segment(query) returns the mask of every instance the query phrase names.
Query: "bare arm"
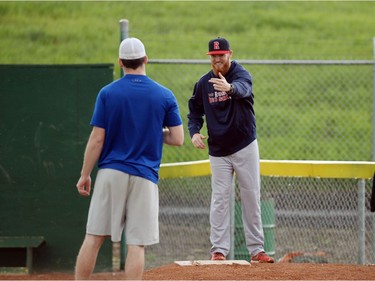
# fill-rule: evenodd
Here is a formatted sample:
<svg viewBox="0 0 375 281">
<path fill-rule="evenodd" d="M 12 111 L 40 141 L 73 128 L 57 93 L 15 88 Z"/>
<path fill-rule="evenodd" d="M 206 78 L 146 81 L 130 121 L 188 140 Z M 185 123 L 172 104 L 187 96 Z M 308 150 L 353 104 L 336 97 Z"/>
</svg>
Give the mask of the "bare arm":
<svg viewBox="0 0 375 281">
<path fill-rule="evenodd" d="M 165 128 L 163 130 L 163 143 L 170 145 L 177 146 L 182 146 L 184 141 L 184 135 L 183 126 L 181 125 L 177 126 L 176 126 Z"/>
<path fill-rule="evenodd" d="M 105 137 L 105 129 L 97 127 L 93 127 L 90 137 L 87 144 L 84 156 L 83 165 L 81 172 L 81 176 L 78 181 L 76 186 L 80 195 L 86 196 L 90 196 L 91 186 L 91 179 L 90 175 L 96 163 L 99 158 L 102 151 L 103 146 Z"/>
</svg>

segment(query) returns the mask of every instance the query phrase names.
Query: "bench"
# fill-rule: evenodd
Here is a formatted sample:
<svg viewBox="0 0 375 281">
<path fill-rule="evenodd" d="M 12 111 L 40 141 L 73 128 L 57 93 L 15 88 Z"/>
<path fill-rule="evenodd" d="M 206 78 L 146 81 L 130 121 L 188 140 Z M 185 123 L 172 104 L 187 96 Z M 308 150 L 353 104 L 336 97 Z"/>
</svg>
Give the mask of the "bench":
<svg viewBox="0 0 375 281">
<path fill-rule="evenodd" d="M 0 248 L 17 249 L 21 248 L 26 249 L 26 267 L 0 267 L 0 272 L 7 273 L 23 273 L 30 274 L 32 273 L 33 257 L 33 250 L 40 247 L 46 242 L 43 236 L 0 236 Z"/>
</svg>

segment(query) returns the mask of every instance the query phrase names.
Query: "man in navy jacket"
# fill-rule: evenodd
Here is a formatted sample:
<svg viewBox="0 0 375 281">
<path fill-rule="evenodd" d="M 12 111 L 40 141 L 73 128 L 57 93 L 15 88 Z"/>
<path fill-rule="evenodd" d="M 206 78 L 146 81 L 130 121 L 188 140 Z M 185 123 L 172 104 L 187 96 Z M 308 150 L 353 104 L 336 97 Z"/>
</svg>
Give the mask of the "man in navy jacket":
<svg viewBox="0 0 375 281">
<path fill-rule="evenodd" d="M 254 96 L 252 90 L 252 78 L 248 71 L 235 61 L 231 61 L 232 53 L 228 41 L 222 37 L 210 40 L 208 44 L 212 70 L 202 76 L 195 85 L 193 94 L 189 101 L 188 128 L 194 147 L 201 149 L 207 148 L 204 141 L 206 137 L 200 133 L 205 117 L 207 128 L 208 138 L 207 142 L 212 175 L 212 194 L 210 212 L 211 233 L 210 238 L 212 244 L 211 255 L 211 260 L 225 260 L 230 250 L 230 212 L 229 207 L 233 176 L 235 171 L 240 190 L 242 209 L 242 216 L 247 248 L 251 257 L 251 262 L 274 263 L 273 259 L 264 252 L 264 238 L 261 219 L 260 204 L 260 160 L 256 132 L 256 125 L 254 109 Z"/>
</svg>

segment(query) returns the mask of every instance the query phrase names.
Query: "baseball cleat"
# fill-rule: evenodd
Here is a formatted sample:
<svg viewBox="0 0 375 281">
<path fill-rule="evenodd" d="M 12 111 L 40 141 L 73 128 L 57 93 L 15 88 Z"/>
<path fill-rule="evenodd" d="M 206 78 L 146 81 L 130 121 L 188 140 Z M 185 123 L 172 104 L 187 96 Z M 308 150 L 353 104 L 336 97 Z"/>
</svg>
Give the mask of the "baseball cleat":
<svg viewBox="0 0 375 281">
<path fill-rule="evenodd" d="M 218 260 L 216 261 L 221 260 L 226 260 L 226 258 L 222 253 L 218 252 L 214 252 L 213 254 L 212 252 L 211 259 L 212 260 Z"/>
<path fill-rule="evenodd" d="M 251 257 L 251 263 L 274 263 L 274 262 L 273 258 L 269 257 L 264 251 L 260 252 L 254 256 Z"/>
</svg>

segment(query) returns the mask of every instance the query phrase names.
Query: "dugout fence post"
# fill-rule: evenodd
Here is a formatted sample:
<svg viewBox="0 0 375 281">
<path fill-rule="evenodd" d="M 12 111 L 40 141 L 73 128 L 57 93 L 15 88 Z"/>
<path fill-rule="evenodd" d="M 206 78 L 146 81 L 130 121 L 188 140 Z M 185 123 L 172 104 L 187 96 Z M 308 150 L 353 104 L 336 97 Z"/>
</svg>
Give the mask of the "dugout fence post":
<svg viewBox="0 0 375 281">
<path fill-rule="evenodd" d="M 373 128 L 372 137 L 372 161 L 375 161 L 375 113 L 374 115 L 375 111 L 375 37 L 373 37 L 373 55 L 374 59 L 373 64 L 373 107 L 372 124 Z M 374 257 L 375 259 L 375 256 Z"/>
<path fill-rule="evenodd" d="M 126 253 L 126 243 L 125 232 L 123 231 L 121 240 L 120 245 L 120 251 L 115 251 L 114 249 L 114 253 L 121 255 L 118 257 L 113 256 L 113 270 L 115 271 L 119 271 L 120 269 L 124 269 L 125 265 Z M 125 39 L 129 37 L 129 21 L 126 19 L 122 19 L 119 21 L 120 27 L 120 43 Z M 123 70 L 121 67 L 120 70 L 120 79 L 124 74 Z M 119 260 L 120 261 L 119 263 L 115 262 Z"/>
<path fill-rule="evenodd" d="M 365 264 L 365 220 L 366 216 L 365 203 L 365 179 L 359 179 L 358 182 L 358 264 L 362 265 Z"/>
<path fill-rule="evenodd" d="M 233 177 L 232 184 L 232 188 L 230 191 L 230 237 L 230 250 L 228 256 L 229 260 L 234 260 L 235 258 L 235 198 L 236 190 L 235 192 L 236 186 L 236 179 L 234 175 Z"/>
<path fill-rule="evenodd" d="M 119 21 L 120 25 L 120 44 L 121 42 L 121 41 L 129 37 L 129 21 L 126 19 L 122 19 Z M 120 68 L 120 77 L 122 77 L 124 73 L 123 72 L 122 68 Z"/>
<path fill-rule="evenodd" d="M 375 37 L 373 37 L 373 56 L 374 60 L 373 65 L 373 137 L 372 156 L 372 161 L 375 161 Z M 372 263 L 374 263 L 375 265 L 375 213 L 372 213 L 371 217 L 372 229 Z"/>
</svg>

